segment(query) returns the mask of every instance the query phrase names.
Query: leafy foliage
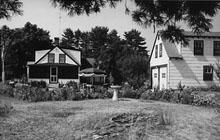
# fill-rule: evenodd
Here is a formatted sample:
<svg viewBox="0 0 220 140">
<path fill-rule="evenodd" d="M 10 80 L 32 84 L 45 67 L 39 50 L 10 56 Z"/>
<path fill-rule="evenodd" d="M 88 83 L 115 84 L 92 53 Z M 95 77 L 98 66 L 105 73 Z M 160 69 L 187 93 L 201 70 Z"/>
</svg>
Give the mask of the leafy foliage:
<svg viewBox="0 0 220 140">
<path fill-rule="evenodd" d="M 18 0 L 1 0 L 0 3 L 0 19 L 4 18 L 8 19 L 12 17 L 12 15 L 16 14 L 17 15 L 22 15 L 22 10 L 19 8 L 21 8 L 23 3 Z"/>
<path fill-rule="evenodd" d="M 2 38 L 1 43 L 4 43 L 5 47 L 4 55 L 5 57 L 5 66 L 6 72 L 10 72 L 10 74 L 6 74 L 6 79 L 17 78 L 21 78 L 25 73 L 26 75 L 26 69 L 27 61 L 34 61 L 35 51 L 38 50 L 46 49 L 51 48 L 51 43 L 50 39 L 49 32 L 44 30 L 29 22 L 28 22 L 23 26 L 25 27 L 15 29 L 11 29 L 4 25 L 0 31 L 0 34 Z"/>
<path fill-rule="evenodd" d="M 153 26 L 154 31 L 156 27 L 168 27 L 161 32 L 162 36 L 172 41 L 182 42 L 186 44 L 187 42 L 183 36 L 182 29 L 178 27 L 178 23 L 185 22 L 192 30 L 194 32 L 198 34 L 204 32 L 208 32 L 212 26 L 212 20 L 211 18 L 215 16 L 220 8 L 220 1 L 200 1 L 178 0 L 174 1 L 154 0 L 134 0 L 136 7 L 134 11 L 133 10 L 131 15 L 134 21 L 141 25 L 145 27 Z M 67 11 L 70 16 L 72 16 L 76 14 L 79 15 L 86 13 L 88 15 L 102 11 L 101 8 L 105 7 L 108 3 L 111 7 L 115 7 L 121 0 L 89 0 L 85 1 L 75 0 L 70 1 L 62 0 L 52 0 L 53 4 L 57 7 L 58 3 L 60 8 Z M 126 14 L 130 11 L 126 5 L 126 1 L 125 0 Z"/>
</svg>

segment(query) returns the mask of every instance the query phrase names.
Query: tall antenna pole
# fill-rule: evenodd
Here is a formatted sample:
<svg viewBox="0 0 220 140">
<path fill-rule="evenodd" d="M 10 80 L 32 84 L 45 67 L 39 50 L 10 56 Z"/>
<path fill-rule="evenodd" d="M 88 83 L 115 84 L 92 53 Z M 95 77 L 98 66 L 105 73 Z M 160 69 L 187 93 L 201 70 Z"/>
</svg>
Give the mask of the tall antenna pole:
<svg viewBox="0 0 220 140">
<path fill-rule="evenodd" d="M 61 38 L 62 37 L 61 28 L 61 22 L 62 18 L 61 14 L 61 10 L 59 10 L 59 36 L 57 37 Z"/>
</svg>

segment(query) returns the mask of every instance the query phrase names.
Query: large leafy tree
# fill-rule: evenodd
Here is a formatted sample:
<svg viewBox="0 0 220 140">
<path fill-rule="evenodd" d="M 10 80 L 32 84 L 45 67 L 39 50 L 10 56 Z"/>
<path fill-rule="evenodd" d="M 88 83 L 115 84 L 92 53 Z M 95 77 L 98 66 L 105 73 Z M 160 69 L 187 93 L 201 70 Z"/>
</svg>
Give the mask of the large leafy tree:
<svg viewBox="0 0 220 140">
<path fill-rule="evenodd" d="M 9 49 L 9 47 L 13 44 L 15 40 L 14 31 L 9 28 L 9 27 L 5 25 L 3 26 L 2 27 L 0 31 L 1 45 L 1 58 L 2 70 L 1 68 L 2 72 L 2 81 L 4 84 L 5 80 L 5 67 L 6 53 Z"/>
<path fill-rule="evenodd" d="M 62 34 L 61 46 L 63 47 L 72 48 L 70 47 L 77 49 L 79 49 L 81 45 L 82 41 L 82 33 L 79 29 L 74 32 L 73 32 L 71 28 L 67 28 L 66 30 L 65 28 L 63 35 Z"/>
<path fill-rule="evenodd" d="M 108 37 L 108 33 L 109 29 L 106 27 L 97 26 L 93 28 L 92 27 L 90 34 L 90 38 L 92 50 L 92 52 L 91 52 L 94 58 L 98 60 L 100 55 L 105 49 L 107 47 Z"/>
<path fill-rule="evenodd" d="M 122 75 L 123 75 L 123 79 L 124 81 L 128 81 L 130 85 L 131 85 L 135 88 L 138 88 L 143 85 L 146 80 L 147 80 L 149 72 L 148 70 L 149 68 L 148 53 L 146 49 L 148 47 L 144 46 L 146 45 L 145 39 L 141 36 L 141 33 L 136 30 L 133 29 L 129 31 L 124 33 L 125 40 L 123 40 L 122 51 L 121 56 L 117 62 L 117 66 L 118 65 Z"/>
<path fill-rule="evenodd" d="M 22 2 L 21 2 L 18 0 L 1 0 L 0 3 L 0 19 L 5 19 L 3 18 L 9 19 L 14 15 L 22 15 L 22 10 L 20 9 L 22 6 Z M 5 80 L 5 65 L 4 67 L 5 61 L 4 63 L 5 58 L 5 54 L 4 50 L 5 50 L 6 45 L 10 45 L 10 43 L 8 42 L 12 42 L 14 41 L 8 41 L 10 40 L 9 38 L 10 30 L 7 26 L 3 26 L 1 29 L 1 36 L 0 40 L 1 52 L 2 74 L 2 81 L 4 84 Z"/>
<path fill-rule="evenodd" d="M 37 25 L 32 24 L 28 22 L 27 22 L 23 28 L 12 29 L 8 29 L 6 33 L 9 34 L 4 40 L 8 40 L 5 42 L 9 42 L 4 46 L 6 46 L 5 53 L 5 62 L 6 70 L 11 72 L 11 74 L 6 78 L 21 78 L 22 75 L 25 74 L 26 69 L 27 61 L 34 61 L 35 51 L 38 50 L 51 48 L 51 41 L 49 37 L 49 32 L 44 30 L 41 28 L 37 27 Z"/>
<path fill-rule="evenodd" d="M 136 9 L 133 11 L 131 13 L 133 20 L 139 24 L 145 26 L 143 27 L 153 26 L 154 28 L 159 27 L 165 28 L 161 33 L 163 37 L 171 41 L 175 41 L 180 42 L 187 43 L 187 40 L 184 38 L 182 30 L 177 23 L 184 22 L 191 28 L 193 32 L 198 33 L 209 31 L 212 26 L 212 18 L 216 15 L 220 8 L 220 1 L 200 1 L 178 0 L 173 1 L 157 0 L 133 0 L 136 5 Z M 111 7 L 115 7 L 117 3 L 121 2 L 123 0 L 86 0 L 88 1 L 74 0 L 69 1 L 63 0 L 52 0 L 53 4 L 60 7 L 62 9 L 68 11 L 69 16 L 85 14 L 90 15 L 90 14 L 100 12 L 101 8 L 105 7 L 109 4 Z"/>
<path fill-rule="evenodd" d="M 133 29 L 129 31 L 124 33 L 125 41 L 124 39 L 125 43 L 125 48 L 124 46 L 125 50 L 124 48 L 125 53 L 129 55 L 132 54 L 137 53 L 141 54 L 141 53 L 145 54 L 147 53 L 146 48 L 148 48 L 144 45 L 146 45 L 145 39 L 141 36 L 141 32 L 138 31 L 134 29 Z"/>
<path fill-rule="evenodd" d="M 0 0 L 0 19 L 4 19 L 4 18 L 8 19 L 12 17 L 14 15 L 22 15 L 22 9 L 21 11 L 22 4 L 23 3 L 18 0 Z"/>
</svg>

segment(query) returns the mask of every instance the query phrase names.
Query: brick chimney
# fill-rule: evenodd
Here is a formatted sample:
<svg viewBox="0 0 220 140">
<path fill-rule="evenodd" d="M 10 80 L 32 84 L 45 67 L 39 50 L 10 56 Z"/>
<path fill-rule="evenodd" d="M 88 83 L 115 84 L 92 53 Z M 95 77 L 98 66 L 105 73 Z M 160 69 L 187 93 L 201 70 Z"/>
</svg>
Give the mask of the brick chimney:
<svg viewBox="0 0 220 140">
<path fill-rule="evenodd" d="M 54 44 L 55 46 L 59 46 L 59 39 L 60 38 L 56 37 L 54 39 Z"/>
</svg>

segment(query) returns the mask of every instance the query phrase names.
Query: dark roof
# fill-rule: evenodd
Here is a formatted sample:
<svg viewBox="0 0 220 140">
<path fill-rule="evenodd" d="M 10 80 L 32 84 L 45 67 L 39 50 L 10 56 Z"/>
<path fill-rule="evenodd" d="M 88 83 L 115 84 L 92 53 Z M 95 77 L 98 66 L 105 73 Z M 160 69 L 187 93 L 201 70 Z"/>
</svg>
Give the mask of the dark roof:
<svg viewBox="0 0 220 140">
<path fill-rule="evenodd" d="M 169 58 L 182 58 L 182 57 L 179 53 L 175 44 L 167 40 L 163 40 L 163 44 Z"/>
<path fill-rule="evenodd" d="M 188 31 L 184 31 L 183 34 L 188 37 L 220 37 L 220 32 L 207 32 L 199 34 L 196 34 L 192 32 Z"/>
<path fill-rule="evenodd" d="M 105 74 L 105 71 L 95 68 L 87 68 L 82 70 L 78 73 L 92 74 L 90 73 L 99 74 Z"/>
<path fill-rule="evenodd" d="M 86 58 L 87 61 L 93 66 L 94 66 L 96 61 L 95 62 L 95 58 Z"/>
</svg>

